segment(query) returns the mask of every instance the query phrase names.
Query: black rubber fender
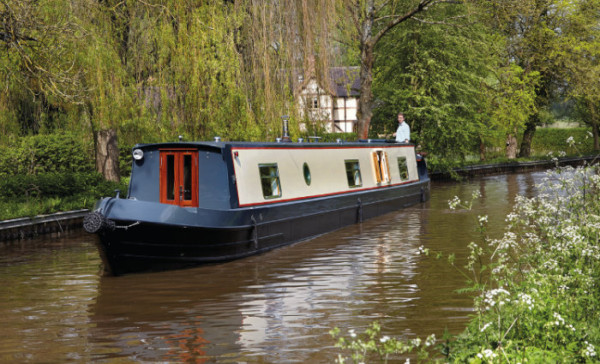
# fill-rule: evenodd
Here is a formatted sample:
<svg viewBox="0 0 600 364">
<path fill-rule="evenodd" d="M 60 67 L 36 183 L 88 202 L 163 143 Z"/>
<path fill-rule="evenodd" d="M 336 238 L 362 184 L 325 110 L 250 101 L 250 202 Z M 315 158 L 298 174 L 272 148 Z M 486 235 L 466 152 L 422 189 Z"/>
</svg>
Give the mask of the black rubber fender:
<svg viewBox="0 0 600 364">
<path fill-rule="evenodd" d="M 94 234 L 99 232 L 109 230 L 107 231 L 112 231 L 115 229 L 115 225 L 114 221 L 110 220 L 105 217 L 99 212 L 95 211 L 85 216 L 83 220 L 83 227 L 86 232 Z"/>
</svg>

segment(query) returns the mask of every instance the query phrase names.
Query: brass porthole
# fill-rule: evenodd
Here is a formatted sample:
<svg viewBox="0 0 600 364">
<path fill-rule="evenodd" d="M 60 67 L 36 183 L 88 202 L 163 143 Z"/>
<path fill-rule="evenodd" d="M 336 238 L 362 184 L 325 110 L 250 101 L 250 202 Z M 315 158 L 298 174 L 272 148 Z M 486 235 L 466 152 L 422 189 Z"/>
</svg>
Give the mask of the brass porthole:
<svg viewBox="0 0 600 364">
<path fill-rule="evenodd" d="M 303 172 L 305 181 L 308 186 L 310 186 L 311 182 L 311 174 L 310 169 L 307 163 L 305 162 L 303 165 Z"/>
</svg>

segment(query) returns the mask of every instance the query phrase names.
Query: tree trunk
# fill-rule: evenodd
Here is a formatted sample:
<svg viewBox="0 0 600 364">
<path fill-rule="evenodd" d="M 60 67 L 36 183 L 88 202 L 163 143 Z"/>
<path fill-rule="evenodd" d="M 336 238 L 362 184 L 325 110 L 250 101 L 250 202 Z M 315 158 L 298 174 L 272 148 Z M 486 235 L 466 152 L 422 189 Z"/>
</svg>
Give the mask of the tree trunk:
<svg viewBox="0 0 600 364">
<path fill-rule="evenodd" d="M 372 115 L 372 75 L 374 60 L 374 48 L 376 40 L 372 37 L 374 18 L 375 5 L 373 0 L 366 1 L 366 16 L 362 23 L 359 31 L 360 35 L 360 96 L 358 102 L 357 119 L 358 117 L 358 139 L 367 139 Z"/>
<path fill-rule="evenodd" d="M 372 79 L 371 70 L 365 71 L 361 68 L 361 91 L 359 99 L 357 114 L 358 120 L 358 139 L 367 139 L 372 115 Z"/>
<path fill-rule="evenodd" d="M 507 137 L 506 146 L 506 157 L 509 159 L 515 159 L 517 154 L 517 145 L 518 147 L 517 139 L 513 134 L 509 134 Z"/>
<path fill-rule="evenodd" d="M 529 157 L 531 154 L 531 147 L 536 129 L 537 121 L 537 117 L 533 116 L 526 124 L 526 128 L 523 134 L 523 137 L 519 154 L 519 157 Z"/>
<path fill-rule="evenodd" d="M 596 151 L 600 150 L 599 136 L 600 132 L 599 131 L 599 127 L 598 123 L 594 123 L 592 129 L 593 137 L 594 141 L 593 143 L 594 147 L 593 147 L 595 151 Z"/>
<path fill-rule="evenodd" d="M 485 161 L 486 159 L 486 148 L 485 144 L 483 140 L 483 138 L 480 138 L 479 152 L 480 156 L 480 161 Z"/>
<path fill-rule="evenodd" d="M 358 102 L 358 108 L 357 112 L 358 122 L 358 139 L 367 139 L 372 115 L 372 83 L 373 81 L 372 74 L 374 59 L 373 47 L 368 41 L 366 45 L 365 43 L 361 52 L 361 58 L 360 79 L 361 87 L 360 96 Z"/>
<path fill-rule="evenodd" d="M 95 144 L 96 150 L 96 169 L 103 175 L 106 180 L 111 181 L 118 182 L 120 181 L 119 158 L 119 151 L 118 147 L 117 134 L 115 129 L 109 129 L 96 132 Z"/>
</svg>

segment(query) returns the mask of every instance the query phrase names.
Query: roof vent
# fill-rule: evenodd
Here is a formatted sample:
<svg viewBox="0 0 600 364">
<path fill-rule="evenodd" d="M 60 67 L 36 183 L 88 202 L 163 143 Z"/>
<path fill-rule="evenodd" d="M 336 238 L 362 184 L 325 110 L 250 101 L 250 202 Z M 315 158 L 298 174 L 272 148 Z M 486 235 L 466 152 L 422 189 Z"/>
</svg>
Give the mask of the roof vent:
<svg viewBox="0 0 600 364">
<path fill-rule="evenodd" d="M 214 139 L 215 142 L 220 142 L 221 140 L 222 139 L 218 136 L 215 136 Z"/>
</svg>

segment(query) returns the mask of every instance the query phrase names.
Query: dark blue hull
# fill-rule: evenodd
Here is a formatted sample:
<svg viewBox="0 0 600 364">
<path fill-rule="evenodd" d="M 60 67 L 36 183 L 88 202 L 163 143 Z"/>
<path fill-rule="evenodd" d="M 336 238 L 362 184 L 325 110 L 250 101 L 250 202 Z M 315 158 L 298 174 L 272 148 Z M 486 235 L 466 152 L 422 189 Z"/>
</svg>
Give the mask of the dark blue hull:
<svg viewBox="0 0 600 364">
<path fill-rule="evenodd" d="M 114 275 L 136 272 L 181 268 L 203 264 L 228 261 L 260 253 L 320 235 L 374 217 L 425 201 L 429 198 L 429 178 L 420 182 L 334 196 L 277 204 L 261 207 L 215 210 L 188 209 L 161 204 L 111 198 L 102 200 L 96 210 L 113 223 L 115 227 L 99 231 L 101 252 L 107 268 Z"/>
</svg>

